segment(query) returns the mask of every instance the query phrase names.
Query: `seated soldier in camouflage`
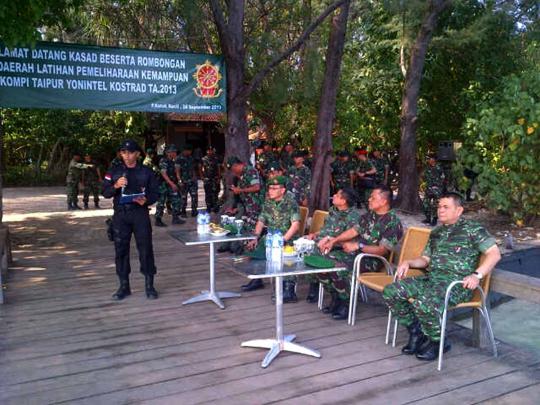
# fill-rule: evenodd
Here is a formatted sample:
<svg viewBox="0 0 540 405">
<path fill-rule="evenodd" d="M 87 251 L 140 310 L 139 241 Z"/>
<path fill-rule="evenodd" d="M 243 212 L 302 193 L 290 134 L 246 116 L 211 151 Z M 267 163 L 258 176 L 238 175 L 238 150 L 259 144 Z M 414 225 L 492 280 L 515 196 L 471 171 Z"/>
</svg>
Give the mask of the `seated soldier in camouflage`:
<svg viewBox="0 0 540 405">
<path fill-rule="evenodd" d="M 406 326 L 410 334 L 408 344 L 401 349 L 404 354 L 416 354 L 417 359 L 430 361 L 438 358 L 440 337 L 440 317 L 444 308 L 444 301 L 447 287 L 454 281 L 463 281 L 463 285 L 454 287 L 449 302 L 450 307 L 471 299 L 473 291 L 479 284 L 481 279 L 491 272 L 501 256 L 494 238 L 478 223 L 461 218 L 463 211 L 461 196 L 455 193 L 442 194 L 439 200 L 437 213 L 442 226 L 435 228 L 431 233 L 425 249 L 421 257 L 405 261 L 399 264 L 396 274 L 399 280 L 383 289 L 383 297 L 389 308 L 402 325 Z M 410 268 L 427 268 L 427 276 L 404 278 Z M 479 266 L 479 258 L 482 253 L 486 257 Z M 451 348 L 445 345 L 444 352 Z"/>
<path fill-rule="evenodd" d="M 268 193 L 267 198 L 264 203 L 256 225 L 254 233 L 259 239 L 262 234 L 264 228 L 271 229 L 275 231 L 281 231 L 285 243 L 292 241 L 298 231 L 300 224 L 300 220 L 299 207 L 292 194 L 285 189 L 286 179 L 282 176 L 278 176 L 268 180 Z M 284 288 L 283 303 L 297 302 L 295 290 L 295 277 L 285 277 L 284 282 Z M 258 288 L 262 288 L 263 284 L 261 279 L 256 279 L 251 281 L 248 285 L 242 287 L 244 291 L 250 291 Z M 253 240 L 247 244 L 247 249 L 254 249 L 258 243 L 264 243 L 263 238 L 261 241 Z"/>
<path fill-rule="evenodd" d="M 360 212 L 356 207 L 357 194 L 353 188 L 349 187 L 344 187 L 336 192 L 332 198 L 332 206 L 326 219 L 323 226 L 319 232 L 307 234 L 306 238 L 316 241 L 324 254 L 324 247 L 328 238 L 337 236 L 358 224 L 361 216 Z M 311 303 L 317 302 L 317 297 L 319 281 L 318 275 L 309 275 L 310 287 L 306 300 Z M 329 307 L 322 310 L 325 312 L 329 311 Z M 327 279 L 329 275 L 324 275 L 323 278 Z"/>
<path fill-rule="evenodd" d="M 386 185 L 377 185 L 372 191 L 368 201 L 369 211 L 363 215 L 355 226 L 334 237 L 323 239 L 319 244 L 319 248 L 323 251 L 330 251 L 337 245 L 341 244 L 343 251 L 349 255 L 345 257 L 337 257 L 348 265 L 349 271 L 325 274 L 320 277 L 320 281 L 328 286 L 332 295 L 332 303 L 328 310 L 334 319 L 339 320 L 347 319 L 349 307 L 351 270 L 356 256 L 361 253 L 367 253 L 386 257 L 403 236 L 403 227 L 395 211 L 391 209 L 392 193 Z M 379 271 L 383 264 L 377 258 L 367 258 L 362 261 L 360 271 L 365 272 Z"/>
</svg>

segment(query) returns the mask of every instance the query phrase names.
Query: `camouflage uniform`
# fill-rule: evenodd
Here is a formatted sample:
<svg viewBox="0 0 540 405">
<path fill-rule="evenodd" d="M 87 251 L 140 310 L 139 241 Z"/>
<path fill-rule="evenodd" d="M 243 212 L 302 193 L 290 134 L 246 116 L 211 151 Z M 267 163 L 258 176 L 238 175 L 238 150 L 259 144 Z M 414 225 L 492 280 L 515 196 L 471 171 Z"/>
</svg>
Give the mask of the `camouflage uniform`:
<svg viewBox="0 0 540 405">
<path fill-rule="evenodd" d="M 190 195 L 191 201 L 192 215 L 197 210 L 198 204 L 198 190 L 197 181 L 195 175 L 195 162 L 192 156 L 179 155 L 176 159 L 176 166 L 180 168 L 181 184 L 180 190 L 181 192 L 181 212 L 185 213 L 187 206 L 187 196 Z"/>
<path fill-rule="evenodd" d="M 202 164 L 203 182 L 205 193 L 205 198 L 207 209 L 208 211 L 217 210 L 219 206 L 218 199 L 220 188 L 220 178 L 219 174 L 220 162 L 217 156 L 206 155 L 202 159 Z"/>
<path fill-rule="evenodd" d="M 285 151 L 283 151 L 280 156 L 280 162 L 282 167 L 284 171 L 288 172 L 289 168 L 294 165 L 294 161 L 292 155 L 292 153 L 289 153 Z"/>
<path fill-rule="evenodd" d="M 298 204 L 301 204 L 304 200 L 309 198 L 311 183 L 311 172 L 309 168 L 304 165 L 300 166 L 301 167 L 292 166 L 289 168 L 288 173 L 289 180 L 287 184 L 287 189 L 292 192 Z"/>
<path fill-rule="evenodd" d="M 334 192 L 335 192 L 346 187 L 351 187 L 351 174 L 353 174 L 355 170 L 353 162 L 350 159 L 346 161 L 336 160 L 331 164 L 332 177 L 334 184 Z"/>
<path fill-rule="evenodd" d="M 383 292 L 383 297 L 394 316 L 398 318 L 400 323 L 409 327 L 417 317 L 424 334 L 434 341 L 438 341 L 440 337 L 440 317 L 444 308 L 444 300 L 447 288 L 452 281 L 460 281 L 474 272 L 478 265 L 480 254 L 495 245 L 495 240 L 479 223 L 461 218 L 454 224 L 439 226 L 432 231 L 425 249 L 422 255 L 430 258 L 427 276 L 407 278 L 396 282 L 386 287 Z M 448 304 L 452 306 L 471 299 L 473 291 L 458 285 L 453 290 Z M 407 300 L 411 298 L 415 300 L 411 303 Z"/>
<path fill-rule="evenodd" d="M 80 163 L 72 159 L 68 166 L 68 171 L 66 179 L 66 187 L 67 201 L 68 205 L 76 205 L 78 201 L 78 185 L 81 180 L 82 176 L 82 170 L 92 167 L 92 165 Z"/>
<path fill-rule="evenodd" d="M 372 177 L 365 178 L 357 178 L 357 187 L 359 198 L 359 202 L 367 207 L 367 203 L 372 187 L 368 187 L 369 182 Z M 369 161 L 365 161 L 358 159 L 356 166 L 356 173 L 364 173 L 373 169 L 373 165 Z"/>
<path fill-rule="evenodd" d="M 261 185 L 261 191 L 253 193 L 242 193 L 238 195 L 244 209 L 244 214 L 246 217 L 246 229 L 252 231 L 255 226 L 261 210 L 264 199 L 264 190 L 262 187 L 260 177 L 257 170 L 252 165 L 245 165 L 241 176 L 238 181 L 238 187 L 242 189 L 257 185 Z"/>
<path fill-rule="evenodd" d="M 370 211 L 361 216 L 359 221 L 353 226 L 358 234 L 357 241 L 366 245 L 383 245 L 390 249 L 394 246 L 397 245 L 403 234 L 403 228 L 400 220 L 394 210 L 391 210 L 382 216 Z M 340 272 L 323 274 L 319 279 L 327 288 L 335 290 L 338 294 L 340 299 L 344 300 L 348 300 L 350 296 L 350 283 L 352 266 L 355 258 L 360 252 L 356 252 L 349 254 L 342 252 L 335 252 L 336 258 L 347 265 L 348 270 Z M 362 261 L 361 272 L 372 272 L 377 271 L 381 268 L 382 264 L 377 258 L 367 258 Z"/>
<path fill-rule="evenodd" d="M 280 201 L 266 199 L 264 203 L 260 214 L 258 220 L 265 224 L 267 228 L 275 231 L 279 230 L 284 235 L 289 229 L 292 223 L 300 220 L 299 207 L 294 195 L 290 192 L 288 190 Z M 289 276 L 284 277 L 284 281 L 296 281 L 296 276 Z M 265 244 L 265 238 L 262 238 L 259 242 L 259 244 Z"/>
<path fill-rule="evenodd" d="M 428 165 L 424 171 L 425 191 L 423 202 L 423 207 L 426 218 L 430 221 L 437 217 L 437 207 L 438 201 L 444 190 L 444 173 L 442 167 L 437 163 L 434 167 Z"/>
<path fill-rule="evenodd" d="M 108 171 L 110 171 L 114 169 L 123 165 L 123 161 L 121 158 L 117 157 L 115 157 L 111 162 Z"/>
<path fill-rule="evenodd" d="M 384 184 L 385 176 L 386 171 L 389 166 L 389 165 L 386 159 L 382 158 L 374 158 L 370 160 L 372 165 L 377 171 L 375 175 L 375 179 L 377 184 Z"/>
<path fill-rule="evenodd" d="M 86 208 L 87 204 L 88 205 L 90 193 L 93 195 L 94 202 L 97 207 L 99 203 L 99 196 L 101 189 L 100 180 L 98 174 L 97 166 L 96 162 L 92 161 L 90 163 L 94 167 L 85 168 L 83 174 L 84 178 L 83 182 L 84 186 L 83 197 L 83 202 Z"/>
<path fill-rule="evenodd" d="M 162 181 L 159 186 L 159 198 L 156 207 L 155 217 L 161 219 L 163 216 L 167 200 L 170 201 L 174 217 L 180 215 L 181 201 L 178 192 L 173 191 L 170 185 L 166 181 Z M 175 184 L 178 182 L 175 170 L 175 162 L 165 157 L 160 160 L 159 165 L 160 171 L 164 171 Z"/>
<path fill-rule="evenodd" d="M 283 235 L 288 231 L 292 223 L 300 220 L 299 207 L 293 194 L 289 192 L 286 192 L 281 200 L 277 201 L 269 199 L 266 199 L 262 207 L 258 220 L 265 224 L 268 229 L 277 230 L 281 231 Z"/>
<path fill-rule="evenodd" d="M 361 215 L 359 209 L 352 207 L 341 211 L 333 206 L 329 208 L 329 213 L 315 241 L 318 242 L 325 237 L 334 237 L 355 226 L 360 222 Z M 328 285 L 331 276 L 326 274 L 320 275 L 308 275 L 307 277 L 310 282 L 326 282 Z M 346 254 L 339 250 L 339 252 L 342 256 Z M 331 254 L 339 253 L 336 251 Z M 320 278 L 322 275 L 322 281 Z"/>
<path fill-rule="evenodd" d="M 272 151 L 264 151 L 258 156 L 257 160 L 257 164 L 261 172 L 265 175 L 267 173 L 269 166 L 272 162 L 277 161 L 277 159 L 275 155 Z"/>
</svg>

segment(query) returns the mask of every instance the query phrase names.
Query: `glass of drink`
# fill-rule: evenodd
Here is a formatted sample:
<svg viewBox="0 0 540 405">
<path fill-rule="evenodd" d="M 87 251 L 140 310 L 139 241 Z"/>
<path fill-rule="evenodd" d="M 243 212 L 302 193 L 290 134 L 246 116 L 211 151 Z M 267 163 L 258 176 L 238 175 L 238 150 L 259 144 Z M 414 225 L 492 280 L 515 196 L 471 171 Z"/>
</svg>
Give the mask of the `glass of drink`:
<svg viewBox="0 0 540 405">
<path fill-rule="evenodd" d="M 234 223 L 236 227 L 237 232 L 237 236 L 240 236 L 241 234 L 242 229 L 244 222 L 242 219 L 238 219 L 234 221 Z"/>
</svg>

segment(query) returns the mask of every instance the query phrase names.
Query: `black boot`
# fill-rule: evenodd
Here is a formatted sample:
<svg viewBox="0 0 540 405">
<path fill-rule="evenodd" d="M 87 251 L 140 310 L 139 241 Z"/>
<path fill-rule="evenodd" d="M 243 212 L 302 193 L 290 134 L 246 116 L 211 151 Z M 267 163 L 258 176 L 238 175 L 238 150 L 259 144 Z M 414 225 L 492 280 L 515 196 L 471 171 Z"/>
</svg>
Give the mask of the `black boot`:
<svg viewBox="0 0 540 405">
<path fill-rule="evenodd" d="M 172 224 L 175 225 L 184 224 L 185 222 L 184 220 L 180 219 L 177 215 L 173 215 L 172 220 Z"/>
<path fill-rule="evenodd" d="M 156 217 L 155 220 L 155 226 L 160 227 L 165 227 L 167 226 L 162 220 L 160 217 Z"/>
<path fill-rule="evenodd" d="M 343 320 L 348 319 L 349 311 L 349 302 L 338 298 L 338 304 L 336 309 L 332 314 L 332 318 L 335 320 Z"/>
<path fill-rule="evenodd" d="M 437 225 L 438 217 L 436 216 L 434 216 L 431 221 L 431 226 L 435 226 Z"/>
<path fill-rule="evenodd" d="M 318 300 L 319 287 L 319 283 L 315 282 L 311 282 L 310 285 L 308 294 L 305 300 L 309 303 L 316 303 Z"/>
<path fill-rule="evenodd" d="M 329 305 L 323 308 L 322 312 L 326 314 L 333 314 L 337 309 L 339 304 L 339 300 L 338 295 L 334 290 L 331 294 L 332 299 Z"/>
<path fill-rule="evenodd" d="M 428 343 L 423 346 L 416 354 L 416 358 L 420 360 L 427 361 L 432 361 L 438 358 L 439 354 L 439 346 L 440 342 L 438 341 L 428 340 Z M 446 339 L 443 350 L 443 354 L 447 352 L 451 349 L 451 345 Z"/>
<path fill-rule="evenodd" d="M 100 209 L 101 208 L 99 204 L 99 202 L 95 202 L 94 205 L 95 209 Z"/>
<path fill-rule="evenodd" d="M 248 284 L 244 285 L 241 286 L 242 291 L 246 292 L 253 291 L 255 290 L 264 288 L 264 285 L 262 279 L 252 279 Z"/>
<path fill-rule="evenodd" d="M 407 327 L 409 334 L 409 339 L 407 345 L 402 348 L 401 352 L 408 355 L 412 355 L 417 353 L 422 345 L 426 342 L 427 338 L 423 333 L 420 327 L 418 320 L 415 320 L 412 324 Z"/>
<path fill-rule="evenodd" d="M 85 210 L 89 209 L 88 203 L 86 201 L 83 206 Z"/>
<path fill-rule="evenodd" d="M 180 213 L 180 216 L 184 218 L 188 217 L 187 216 L 186 210 L 182 210 Z"/>
<path fill-rule="evenodd" d="M 81 210 L 83 209 L 79 206 L 78 205 L 77 203 L 73 203 L 73 205 L 72 203 L 73 209 L 77 210 Z"/>
<path fill-rule="evenodd" d="M 195 217 L 199 214 L 198 213 L 196 206 L 195 208 L 192 208 L 191 211 L 191 217 Z"/>
<path fill-rule="evenodd" d="M 122 300 L 131 294 L 130 286 L 129 282 L 129 278 L 120 278 L 120 285 L 118 289 L 113 295 L 112 298 L 119 301 Z"/>
<path fill-rule="evenodd" d="M 284 281 L 283 284 L 283 302 L 286 303 L 295 303 L 298 301 L 297 296 L 295 290 L 296 282 L 294 281 Z"/>
<path fill-rule="evenodd" d="M 145 275 L 145 289 L 146 297 L 149 299 L 156 299 L 158 298 L 158 294 L 154 287 L 153 282 L 154 284 L 154 276 L 153 274 L 151 275 Z"/>
<path fill-rule="evenodd" d="M 75 209 L 74 208 L 72 203 L 68 203 L 67 206 L 69 208 L 66 208 L 70 211 Z"/>
</svg>

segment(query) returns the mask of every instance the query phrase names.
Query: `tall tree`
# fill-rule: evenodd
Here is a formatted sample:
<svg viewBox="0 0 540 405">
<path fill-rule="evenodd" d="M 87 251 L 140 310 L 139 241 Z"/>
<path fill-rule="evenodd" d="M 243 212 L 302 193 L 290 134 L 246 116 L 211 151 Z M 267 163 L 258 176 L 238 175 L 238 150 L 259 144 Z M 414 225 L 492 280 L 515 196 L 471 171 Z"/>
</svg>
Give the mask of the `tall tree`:
<svg viewBox="0 0 540 405">
<path fill-rule="evenodd" d="M 209 0 L 219 37 L 221 48 L 227 67 L 227 124 L 225 132 L 226 142 L 226 156 L 235 155 L 245 160 L 249 158 L 249 151 L 247 117 L 247 103 L 251 94 L 260 86 L 263 80 L 275 67 L 288 58 L 304 44 L 314 30 L 336 9 L 348 0 L 336 0 L 330 5 L 312 22 L 289 48 L 278 54 L 264 67 L 254 74 L 249 82 L 246 77 L 246 48 L 244 37 L 245 0 L 228 0 L 227 5 L 227 19 L 219 0 Z"/>
<path fill-rule="evenodd" d="M 317 120 L 317 129 L 313 152 L 315 158 L 313 162 L 311 192 L 309 205 L 311 210 L 318 209 L 328 210 L 329 202 L 330 167 L 332 156 L 332 134 L 335 123 L 336 109 L 336 101 L 345 41 L 350 4 L 349 0 L 341 6 L 339 14 L 332 18 L 330 35 L 326 55 L 326 65 Z"/>
<path fill-rule="evenodd" d="M 401 107 L 400 129 L 401 133 L 399 172 L 400 176 L 398 202 L 400 208 L 409 211 L 416 211 L 419 207 L 420 203 L 418 194 L 419 180 L 416 157 L 417 148 L 416 135 L 418 116 L 418 102 L 426 54 L 441 12 L 449 6 L 452 0 L 428 0 L 427 8 L 414 44 L 411 50 L 409 64 L 405 77 Z"/>
</svg>

